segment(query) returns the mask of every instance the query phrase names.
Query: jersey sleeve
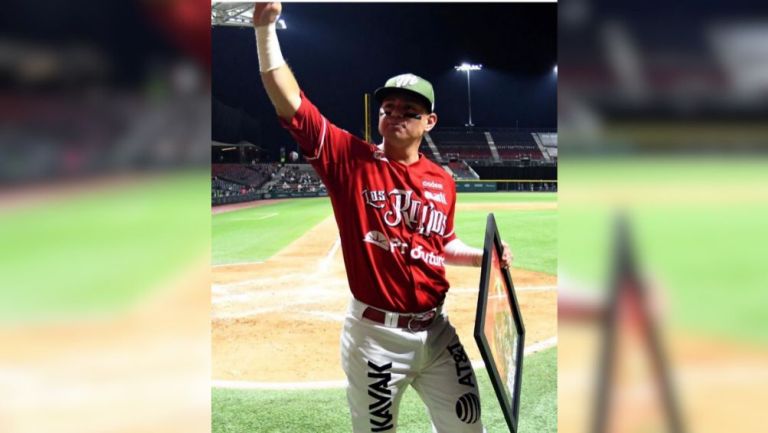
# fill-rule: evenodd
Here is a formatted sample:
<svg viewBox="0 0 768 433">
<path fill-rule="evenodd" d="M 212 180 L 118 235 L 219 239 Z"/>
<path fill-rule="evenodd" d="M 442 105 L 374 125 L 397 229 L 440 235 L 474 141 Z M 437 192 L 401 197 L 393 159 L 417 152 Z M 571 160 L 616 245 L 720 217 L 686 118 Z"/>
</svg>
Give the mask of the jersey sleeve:
<svg viewBox="0 0 768 433">
<path fill-rule="evenodd" d="M 298 110 L 290 121 L 279 118 L 280 123 L 291 135 L 298 144 L 305 158 L 315 169 L 329 190 L 334 189 L 347 178 L 350 168 L 350 162 L 353 152 L 354 136 L 330 122 L 302 92 L 301 97 L 301 103 Z"/>
<path fill-rule="evenodd" d="M 458 238 L 455 232 L 454 220 L 456 207 L 456 196 L 455 183 L 450 179 L 450 187 L 449 191 L 451 195 L 451 203 L 448 214 L 445 233 L 443 240 L 443 246 Z"/>
</svg>

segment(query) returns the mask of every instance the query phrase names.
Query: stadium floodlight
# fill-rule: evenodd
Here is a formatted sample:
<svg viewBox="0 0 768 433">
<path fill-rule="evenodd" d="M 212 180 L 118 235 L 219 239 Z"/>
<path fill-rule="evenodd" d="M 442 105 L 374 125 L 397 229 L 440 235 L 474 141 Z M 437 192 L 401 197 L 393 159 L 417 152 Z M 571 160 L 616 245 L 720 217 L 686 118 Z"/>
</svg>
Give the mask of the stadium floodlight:
<svg viewBox="0 0 768 433">
<path fill-rule="evenodd" d="M 471 104 L 471 96 L 470 75 L 472 71 L 478 71 L 482 69 L 482 64 L 470 64 L 465 62 L 460 65 L 455 66 L 455 71 L 466 72 L 467 80 L 468 106 L 468 122 L 465 126 L 471 127 L 475 125 L 472 123 Z"/>
<path fill-rule="evenodd" d="M 217 26 L 252 27 L 254 3 L 246 3 L 241 0 L 218 0 L 212 1 L 211 14 L 211 21 L 212 25 Z M 284 18 L 280 17 L 276 23 L 276 29 L 281 30 L 287 29 L 287 25 Z"/>
<path fill-rule="evenodd" d="M 474 64 L 462 63 L 462 64 L 458 66 L 454 66 L 457 71 L 472 71 L 479 70 L 483 69 L 481 64 Z"/>
</svg>

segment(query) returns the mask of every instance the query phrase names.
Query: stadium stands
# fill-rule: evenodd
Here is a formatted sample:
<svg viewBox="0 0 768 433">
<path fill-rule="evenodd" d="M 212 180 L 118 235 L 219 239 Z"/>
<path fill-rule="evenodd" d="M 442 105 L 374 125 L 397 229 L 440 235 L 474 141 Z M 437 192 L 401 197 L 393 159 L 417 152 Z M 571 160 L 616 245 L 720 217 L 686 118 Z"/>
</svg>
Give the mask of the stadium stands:
<svg viewBox="0 0 768 433">
<path fill-rule="evenodd" d="M 462 161 L 450 161 L 447 165 L 450 170 L 452 174 L 454 179 L 479 179 L 478 175 L 466 162 Z"/>
<path fill-rule="evenodd" d="M 497 128 L 478 128 L 470 130 L 463 128 L 443 128 L 434 130 L 426 137 L 420 149 L 425 155 L 439 163 L 462 160 L 472 164 L 503 163 L 507 161 L 518 161 L 522 160 L 539 161 L 551 161 L 557 157 L 557 134 L 553 132 L 542 132 L 530 130 L 524 130 Z M 434 151 L 437 150 L 437 156 Z"/>
<path fill-rule="evenodd" d="M 491 150 L 483 132 L 463 129 L 460 130 L 445 128 L 446 129 L 434 130 L 429 134 L 444 160 L 460 159 L 461 160 L 486 160 L 492 158 Z"/>
<path fill-rule="evenodd" d="M 422 141 L 419 151 L 442 167 L 457 180 L 479 181 L 484 180 L 497 180 L 493 190 L 508 191 L 557 191 L 557 133 L 550 130 L 528 130 L 504 128 L 442 128 L 431 131 Z M 309 164 L 299 164 L 257 163 L 220 163 L 212 164 L 212 197 L 214 205 L 269 198 L 300 197 L 327 195 L 327 189 Z"/>
<path fill-rule="evenodd" d="M 310 165 L 306 164 L 289 164 L 282 167 L 273 177 L 273 179 L 264 186 L 264 192 L 275 193 L 300 193 L 307 192 L 311 193 L 318 192 L 322 193 L 327 191 L 325 186 Z"/>
<path fill-rule="evenodd" d="M 489 132 L 493 137 L 500 159 L 505 161 L 512 160 L 518 160 L 526 158 L 533 160 L 540 160 L 544 158 L 534 138 L 533 133 L 527 132 L 501 131 Z"/>
<path fill-rule="evenodd" d="M 535 133 L 533 138 L 537 139 L 537 142 L 541 144 L 544 150 L 543 154 L 545 158 L 548 158 L 548 160 L 556 160 L 558 155 L 557 138 L 557 133 Z"/>
<path fill-rule="evenodd" d="M 271 175 L 277 171 L 279 167 L 275 164 L 252 164 L 248 165 L 242 164 L 212 164 L 212 176 L 218 178 L 226 180 L 230 182 L 254 188 L 258 188 L 271 179 Z"/>
<path fill-rule="evenodd" d="M 215 177 L 212 180 L 212 198 L 227 197 L 231 197 L 250 194 L 256 191 L 253 187 L 247 187 L 243 185 Z"/>
</svg>

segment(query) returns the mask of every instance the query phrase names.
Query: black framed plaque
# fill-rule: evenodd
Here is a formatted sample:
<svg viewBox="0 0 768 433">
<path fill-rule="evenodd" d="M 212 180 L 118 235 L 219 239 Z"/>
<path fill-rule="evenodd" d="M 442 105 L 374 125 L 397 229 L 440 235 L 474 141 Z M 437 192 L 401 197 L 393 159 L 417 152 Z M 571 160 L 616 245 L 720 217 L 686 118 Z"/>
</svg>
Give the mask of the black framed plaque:
<svg viewBox="0 0 768 433">
<path fill-rule="evenodd" d="M 503 249 L 493 213 L 487 216 L 486 230 L 474 335 L 510 432 L 517 433 L 523 363 L 525 330 L 509 269 L 502 269 L 500 263 Z"/>
</svg>

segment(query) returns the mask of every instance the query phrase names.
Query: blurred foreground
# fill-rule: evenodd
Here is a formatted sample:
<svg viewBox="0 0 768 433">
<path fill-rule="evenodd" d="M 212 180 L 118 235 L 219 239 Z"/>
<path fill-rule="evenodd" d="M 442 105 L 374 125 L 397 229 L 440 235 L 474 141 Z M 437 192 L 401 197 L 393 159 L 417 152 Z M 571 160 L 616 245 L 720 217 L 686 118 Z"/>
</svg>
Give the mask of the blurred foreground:
<svg viewBox="0 0 768 433">
<path fill-rule="evenodd" d="M 210 104 L 208 72 L 210 45 L 208 3 L 175 1 L 51 2 L 37 4 L 12 0 L 5 3 L 0 23 L 0 236 L 3 240 L 0 265 L 0 432 L 204 432 L 210 430 L 209 349 L 209 186 Z"/>
<path fill-rule="evenodd" d="M 768 109 L 765 48 L 768 44 L 768 14 L 738 2 L 726 4 L 684 2 L 673 5 L 651 2 L 629 9 L 627 5 L 580 0 L 560 4 L 560 171 L 559 427 L 561 432 L 762 432 L 761 407 L 768 397 L 768 329 L 763 318 L 768 304 L 768 273 L 762 263 L 768 251 L 768 235 L 764 222 L 768 216 L 768 131 L 765 127 Z M 615 223 L 619 215 L 626 216 L 632 247 L 633 263 L 643 284 L 641 301 L 609 303 L 610 293 L 617 287 Z M 649 344 L 638 305 L 645 308 L 658 332 L 657 345 Z M 666 400 L 661 372 L 668 374 L 670 400 Z M 659 365 L 652 356 L 654 346 L 663 355 Z M 615 322 L 606 321 L 615 312 Z"/>
</svg>

